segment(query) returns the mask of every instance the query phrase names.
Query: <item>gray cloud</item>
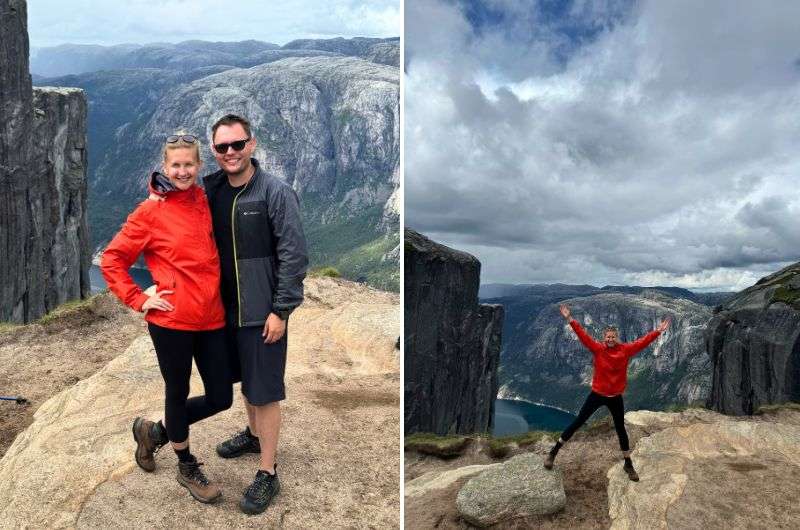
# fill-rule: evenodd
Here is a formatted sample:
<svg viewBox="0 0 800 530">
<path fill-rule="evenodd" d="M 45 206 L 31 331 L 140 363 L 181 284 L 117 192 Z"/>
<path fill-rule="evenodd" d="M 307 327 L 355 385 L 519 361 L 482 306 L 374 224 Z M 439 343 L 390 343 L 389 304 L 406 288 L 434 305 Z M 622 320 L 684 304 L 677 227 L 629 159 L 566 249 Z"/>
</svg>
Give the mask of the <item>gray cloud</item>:
<svg viewBox="0 0 800 530">
<path fill-rule="evenodd" d="M 610 283 L 670 283 L 695 288 L 738 288 L 800 256 L 800 193 L 796 184 L 800 161 L 800 68 L 800 34 L 794 26 L 800 15 L 800 4 L 777 2 L 762 4 L 718 2 L 642 2 L 624 13 L 616 2 L 612 16 L 592 10 L 589 2 L 575 2 L 572 11 L 581 23 L 602 28 L 560 60 L 557 50 L 566 47 L 557 25 L 533 29 L 534 36 L 520 40 L 518 29 L 489 26 L 476 33 L 458 5 L 434 0 L 406 1 L 406 53 L 405 224 L 477 255 L 483 263 L 483 281 Z M 521 3 L 497 0 L 494 4 L 517 10 Z"/>
</svg>

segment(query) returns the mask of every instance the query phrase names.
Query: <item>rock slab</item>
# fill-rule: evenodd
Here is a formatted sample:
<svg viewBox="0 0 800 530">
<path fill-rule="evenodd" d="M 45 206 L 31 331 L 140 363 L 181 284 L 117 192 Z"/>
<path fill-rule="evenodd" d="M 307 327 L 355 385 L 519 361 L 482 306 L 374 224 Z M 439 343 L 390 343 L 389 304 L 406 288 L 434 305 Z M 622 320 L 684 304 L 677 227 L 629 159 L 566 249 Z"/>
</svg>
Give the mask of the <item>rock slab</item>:
<svg viewBox="0 0 800 530">
<path fill-rule="evenodd" d="M 467 522 L 482 528 L 519 517 L 554 513 L 563 509 L 566 503 L 566 498 L 561 473 L 557 470 L 546 470 L 543 466 L 543 458 L 533 452 L 513 457 L 498 467 L 490 468 L 467 482 L 459 492 L 456 501 L 459 512 Z"/>
<path fill-rule="evenodd" d="M 503 313 L 503 306 L 478 304 L 480 263 L 475 257 L 434 242 L 414 230 L 406 229 L 404 239 L 405 274 L 404 278 L 405 374 L 405 433 L 430 432 L 442 435 L 459 433 L 464 434 L 489 431 L 493 425 L 494 405 L 498 388 L 497 370 L 499 362 Z"/>
<path fill-rule="evenodd" d="M 643 422 L 657 421 L 683 425 L 667 428 L 639 440 L 632 456 L 641 480 L 632 483 L 622 469 L 622 463 L 615 464 L 608 472 L 608 491 L 609 513 L 614 530 L 641 529 L 708 528 L 795 528 L 800 516 L 800 492 L 793 477 L 800 473 L 800 414 L 796 412 L 784 414 L 783 422 L 764 421 L 759 419 L 739 420 L 708 412 L 691 419 L 687 415 L 674 414 L 675 419 L 637 417 Z"/>
</svg>

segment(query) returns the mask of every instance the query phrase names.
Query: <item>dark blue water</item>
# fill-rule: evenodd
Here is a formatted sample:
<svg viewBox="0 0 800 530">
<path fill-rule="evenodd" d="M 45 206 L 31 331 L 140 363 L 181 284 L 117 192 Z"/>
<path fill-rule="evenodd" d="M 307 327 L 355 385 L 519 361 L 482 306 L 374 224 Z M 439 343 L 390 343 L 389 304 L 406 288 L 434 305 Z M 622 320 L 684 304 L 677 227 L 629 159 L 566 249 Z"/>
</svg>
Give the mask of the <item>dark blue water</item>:
<svg viewBox="0 0 800 530">
<path fill-rule="evenodd" d="M 573 414 L 554 408 L 542 405 L 537 405 L 522 401 L 498 399 L 495 402 L 495 414 L 494 427 L 492 432 L 493 436 L 503 436 L 524 433 L 531 430 L 561 431 L 576 418 Z"/>
<path fill-rule="evenodd" d="M 152 278 L 148 270 L 137 268 L 131 268 L 129 272 L 134 280 L 143 290 L 153 284 Z M 90 269 L 90 276 L 91 292 L 96 293 L 105 289 L 107 286 L 103 278 L 99 269 L 96 265 L 92 265 Z"/>
</svg>

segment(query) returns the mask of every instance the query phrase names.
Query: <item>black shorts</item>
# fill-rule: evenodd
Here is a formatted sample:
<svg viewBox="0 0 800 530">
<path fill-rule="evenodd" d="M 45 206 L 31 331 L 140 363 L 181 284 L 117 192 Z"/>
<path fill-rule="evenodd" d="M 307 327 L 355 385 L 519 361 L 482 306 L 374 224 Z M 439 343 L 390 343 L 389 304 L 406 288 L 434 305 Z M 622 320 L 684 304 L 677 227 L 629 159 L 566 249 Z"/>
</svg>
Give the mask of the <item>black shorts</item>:
<svg viewBox="0 0 800 530">
<path fill-rule="evenodd" d="M 265 344 L 262 336 L 263 326 L 245 327 L 238 328 L 228 325 L 226 332 L 231 362 L 231 373 L 233 382 L 242 382 L 241 390 L 248 402 L 253 405 L 264 405 L 285 399 L 285 389 L 284 378 L 287 354 L 287 331 L 280 340 L 271 344 Z"/>
</svg>

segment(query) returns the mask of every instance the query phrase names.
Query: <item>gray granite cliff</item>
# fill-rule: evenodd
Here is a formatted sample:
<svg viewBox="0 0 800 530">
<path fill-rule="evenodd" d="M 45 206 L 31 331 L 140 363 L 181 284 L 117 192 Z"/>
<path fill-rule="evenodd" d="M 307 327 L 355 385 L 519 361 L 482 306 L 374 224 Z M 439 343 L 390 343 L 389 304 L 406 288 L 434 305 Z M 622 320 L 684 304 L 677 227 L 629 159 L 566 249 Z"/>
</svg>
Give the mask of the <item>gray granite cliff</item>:
<svg viewBox="0 0 800 530">
<path fill-rule="evenodd" d="M 800 263 L 796 263 L 762 279 L 753 286 L 743 291 L 718 308 L 708 326 L 706 334 L 707 348 L 713 366 L 711 390 L 708 406 L 716 411 L 733 415 L 753 414 L 761 405 L 782 403 L 789 401 L 800 402 Z"/>
<path fill-rule="evenodd" d="M 0 96 L 0 221 L 0 321 L 28 322 L 36 319 L 65 301 L 88 295 L 90 257 L 86 210 L 86 100 L 81 89 L 32 88 L 28 65 L 27 9 L 24 0 L 0 0 Z"/>
<path fill-rule="evenodd" d="M 484 432 L 491 430 L 498 387 L 497 371 L 499 360 L 503 314 L 503 306 L 478 303 L 480 264 L 475 257 L 436 243 L 411 229 L 406 229 L 404 234 L 405 262 L 404 290 L 405 362 L 405 433 L 428 432 L 444 434 Z"/>
</svg>

